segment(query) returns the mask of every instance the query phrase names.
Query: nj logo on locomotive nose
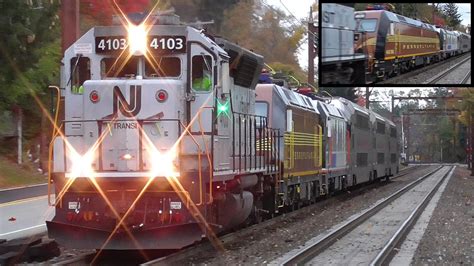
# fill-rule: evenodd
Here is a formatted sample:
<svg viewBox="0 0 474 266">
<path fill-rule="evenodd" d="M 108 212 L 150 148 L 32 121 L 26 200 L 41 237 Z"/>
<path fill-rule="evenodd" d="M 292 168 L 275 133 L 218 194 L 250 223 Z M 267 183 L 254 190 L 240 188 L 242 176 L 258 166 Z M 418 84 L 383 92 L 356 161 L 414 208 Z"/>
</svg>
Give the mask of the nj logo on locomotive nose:
<svg viewBox="0 0 474 266">
<path fill-rule="evenodd" d="M 113 90 L 113 116 L 117 115 L 118 110 L 126 117 L 133 117 L 137 115 L 140 111 L 141 107 L 141 85 L 130 85 L 130 103 L 126 100 L 119 87 L 115 86 Z"/>
</svg>

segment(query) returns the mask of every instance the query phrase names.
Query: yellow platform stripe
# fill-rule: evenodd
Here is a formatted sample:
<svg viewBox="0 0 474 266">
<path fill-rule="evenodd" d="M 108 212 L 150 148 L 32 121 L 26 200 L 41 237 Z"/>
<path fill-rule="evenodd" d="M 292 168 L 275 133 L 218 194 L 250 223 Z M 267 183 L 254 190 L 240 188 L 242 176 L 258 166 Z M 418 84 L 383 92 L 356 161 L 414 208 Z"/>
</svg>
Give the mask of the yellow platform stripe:
<svg viewBox="0 0 474 266">
<path fill-rule="evenodd" d="M 42 195 L 44 196 L 40 196 L 34 197 L 18 200 L 13 201 L 0 204 L 0 208 L 3 207 L 14 205 L 16 205 L 29 202 L 47 198 L 47 195 Z"/>
</svg>

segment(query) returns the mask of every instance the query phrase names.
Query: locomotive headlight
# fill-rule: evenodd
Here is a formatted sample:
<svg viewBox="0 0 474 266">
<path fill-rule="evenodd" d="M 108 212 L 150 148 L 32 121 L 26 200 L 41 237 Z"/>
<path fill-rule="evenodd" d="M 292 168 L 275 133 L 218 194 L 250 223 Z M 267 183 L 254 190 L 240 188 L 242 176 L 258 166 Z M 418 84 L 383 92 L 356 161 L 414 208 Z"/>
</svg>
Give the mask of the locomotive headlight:
<svg viewBox="0 0 474 266">
<path fill-rule="evenodd" d="M 150 177 L 156 177 L 160 176 L 165 177 L 177 177 L 180 175 L 176 168 L 174 163 L 177 157 L 176 151 L 173 149 L 166 152 L 161 152 L 156 149 L 152 149 L 151 156 L 151 166 Z"/>
<path fill-rule="evenodd" d="M 140 54 L 142 55 L 146 53 L 147 47 L 147 31 L 144 24 L 141 24 L 137 26 L 135 25 L 129 25 L 128 28 L 128 37 L 129 49 L 131 54 Z"/>
<path fill-rule="evenodd" d="M 94 160 L 93 154 L 92 152 L 88 152 L 82 156 L 77 153 L 73 153 L 71 158 L 72 160 L 71 171 L 70 175 L 74 178 L 81 177 L 93 177 L 94 173 L 94 171 L 92 167 L 92 164 Z"/>
</svg>

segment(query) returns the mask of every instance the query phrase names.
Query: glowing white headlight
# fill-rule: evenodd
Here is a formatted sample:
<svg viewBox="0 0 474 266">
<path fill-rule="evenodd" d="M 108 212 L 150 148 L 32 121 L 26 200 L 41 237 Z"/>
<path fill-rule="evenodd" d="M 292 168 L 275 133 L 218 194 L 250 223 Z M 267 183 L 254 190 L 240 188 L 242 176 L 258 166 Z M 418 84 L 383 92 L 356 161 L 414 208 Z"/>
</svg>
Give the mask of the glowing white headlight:
<svg viewBox="0 0 474 266">
<path fill-rule="evenodd" d="M 151 169 L 150 173 L 151 177 L 155 177 L 159 176 L 166 177 L 177 177 L 180 175 L 176 168 L 174 164 L 174 160 L 175 160 L 177 156 L 175 151 L 171 150 L 165 153 L 162 153 L 155 149 L 153 149 L 151 153 Z"/>
<path fill-rule="evenodd" d="M 147 47 L 147 32 L 145 28 L 145 25 L 141 24 L 137 26 L 135 25 L 129 25 L 128 28 L 128 39 L 129 49 L 131 54 L 140 54 L 142 55 L 146 53 Z"/>
<path fill-rule="evenodd" d="M 74 178 L 81 177 L 94 177 L 94 170 L 92 167 L 92 163 L 94 159 L 93 155 L 94 154 L 89 152 L 82 156 L 74 152 L 71 157 L 71 163 L 72 163 L 70 175 Z"/>
</svg>

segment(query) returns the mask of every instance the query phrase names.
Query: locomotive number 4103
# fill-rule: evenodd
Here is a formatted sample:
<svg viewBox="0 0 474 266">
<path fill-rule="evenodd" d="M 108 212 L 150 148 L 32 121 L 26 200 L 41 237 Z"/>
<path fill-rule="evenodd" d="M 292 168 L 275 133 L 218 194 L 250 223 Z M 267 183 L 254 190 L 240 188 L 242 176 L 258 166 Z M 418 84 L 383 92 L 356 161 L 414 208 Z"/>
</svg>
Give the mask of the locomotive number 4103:
<svg viewBox="0 0 474 266">
<path fill-rule="evenodd" d="M 147 43 L 148 51 L 153 52 L 186 52 L 186 38 L 183 36 L 149 36 L 147 39 Z M 125 50 L 128 46 L 127 38 L 122 36 L 106 36 L 102 37 L 96 37 L 95 39 L 96 43 L 95 47 L 96 53 L 107 53 L 120 51 Z"/>
</svg>

